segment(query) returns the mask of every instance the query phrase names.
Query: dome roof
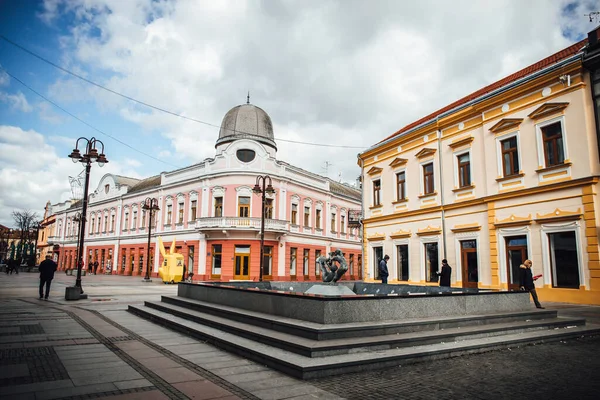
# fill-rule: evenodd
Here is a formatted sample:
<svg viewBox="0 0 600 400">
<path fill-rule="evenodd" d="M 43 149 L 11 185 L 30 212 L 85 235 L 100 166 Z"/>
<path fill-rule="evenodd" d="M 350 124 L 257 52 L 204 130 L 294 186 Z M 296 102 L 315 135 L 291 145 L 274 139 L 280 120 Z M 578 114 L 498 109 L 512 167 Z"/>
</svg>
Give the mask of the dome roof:
<svg viewBox="0 0 600 400">
<path fill-rule="evenodd" d="M 268 114 L 259 107 L 251 104 L 244 104 L 232 108 L 223 118 L 216 146 L 226 143 L 241 139 L 249 139 L 258 141 L 277 150 L 274 138 L 272 123 Z"/>
</svg>

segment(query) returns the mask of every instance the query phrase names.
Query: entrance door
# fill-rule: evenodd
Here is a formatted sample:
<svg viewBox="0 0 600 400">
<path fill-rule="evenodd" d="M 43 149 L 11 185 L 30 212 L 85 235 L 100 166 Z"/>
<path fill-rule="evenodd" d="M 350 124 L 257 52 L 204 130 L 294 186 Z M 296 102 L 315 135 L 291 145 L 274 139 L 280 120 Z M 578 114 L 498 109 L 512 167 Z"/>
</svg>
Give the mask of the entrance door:
<svg viewBox="0 0 600 400">
<path fill-rule="evenodd" d="M 234 279 L 239 280 L 249 280 L 250 276 L 249 271 L 249 266 L 250 246 L 235 246 L 235 258 L 234 275 Z"/>
<path fill-rule="evenodd" d="M 383 258 L 383 247 L 373 247 L 374 255 L 374 273 L 375 279 L 379 280 L 379 269 L 378 267 L 379 263 Z"/>
<path fill-rule="evenodd" d="M 478 288 L 478 276 L 477 253 L 476 241 L 474 240 L 460 241 L 461 249 L 461 257 L 462 279 L 463 288 Z"/>
<path fill-rule="evenodd" d="M 506 245 L 506 255 L 507 281 L 509 290 L 518 290 L 520 285 L 520 266 L 528 257 L 527 239 L 526 236 L 505 237 Z"/>
</svg>

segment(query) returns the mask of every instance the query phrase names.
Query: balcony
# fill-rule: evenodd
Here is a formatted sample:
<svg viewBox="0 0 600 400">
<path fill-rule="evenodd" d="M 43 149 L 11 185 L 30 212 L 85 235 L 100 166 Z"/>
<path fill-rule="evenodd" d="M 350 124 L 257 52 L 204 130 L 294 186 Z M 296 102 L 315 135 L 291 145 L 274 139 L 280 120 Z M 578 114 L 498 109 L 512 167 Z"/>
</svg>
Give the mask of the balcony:
<svg viewBox="0 0 600 400">
<path fill-rule="evenodd" d="M 56 243 L 61 242 L 60 237 L 61 236 L 48 236 L 47 240 L 47 244 L 50 245 L 52 245 Z"/>
<path fill-rule="evenodd" d="M 200 230 L 223 229 L 231 229 L 231 228 L 243 230 L 243 229 L 260 230 L 261 226 L 261 218 L 235 217 L 208 217 L 204 218 L 200 218 L 196 221 L 195 228 Z M 275 231 L 288 232 L 287 221 L 271 219 L 265 219 L 265 231 Z"/>
</svg>

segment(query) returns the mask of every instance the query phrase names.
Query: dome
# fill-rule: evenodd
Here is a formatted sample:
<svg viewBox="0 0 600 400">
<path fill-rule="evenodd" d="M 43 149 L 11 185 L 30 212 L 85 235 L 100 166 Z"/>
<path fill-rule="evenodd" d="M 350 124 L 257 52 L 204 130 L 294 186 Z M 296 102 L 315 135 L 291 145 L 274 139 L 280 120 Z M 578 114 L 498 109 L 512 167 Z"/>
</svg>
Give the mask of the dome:
<svg viewBox="0 0 600 400">
<path fill-rule="evenodd" d="M 274 139 L 273 129 L 271 120 L 268 114 L 259 107 L 251 104 L 243 104 L 233 108 L 223 117 L 218 139 L 215 146 L 241 139 L 248 139 L 255 140 L 271 147 L 277 149 Z"/>
</svg>

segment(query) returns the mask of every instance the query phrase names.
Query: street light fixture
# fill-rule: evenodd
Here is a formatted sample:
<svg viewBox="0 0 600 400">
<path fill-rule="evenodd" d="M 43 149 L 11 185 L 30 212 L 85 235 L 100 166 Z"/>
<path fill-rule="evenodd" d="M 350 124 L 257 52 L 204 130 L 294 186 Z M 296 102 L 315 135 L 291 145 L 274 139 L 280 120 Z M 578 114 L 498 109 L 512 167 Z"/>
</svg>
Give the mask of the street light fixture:
<svg viewBox="0 0 600 400">
<path fill-rule="evenodd" d="M 271 177 L 267 175 L 262 176 L 258 175 L 256 181 L 256 183 L 252 191 L 256 194 L 261 194 L 262 198 L 261 228 L 260 235 L 261 235 L 260 248 L 260 264 L 259 281 L 263 280 L 264 252 L 264 231 L 265 219 L 266 197 L 266 193 L 271 194 L 276 193 L 272 185 L 272 181 Z"/>
<path fill-rule="evenodd" d="M 81 274 L 83 263 L 83 256 L 85 228 L 88 199 L 89 175 L 90 177 L 91 164 L 95 162 L 101 167 L 108 162 L 104 153 L 104 146 L 103 142 L 93 137 L 89 139 L 82 137 L 76 140 L 76 147 L 69 156 L 74 163 L 80 162 L 84 164 L 86 173 L 85 177 L 84 192 L 82 202 L 82 206 L 78 249 L 79 247 L 78 255 L 77 276 L 75 286 L 79 288 L 81 294 L 83 292 L 81 281 Z M 79 149 L 79 144 L 81 140 L 85 144 L 84 155 Z M 101 150 L 98 154 L 97 146 L 101 144 Z"/>
<path fill-rule="evenodd" d="M 149 212 L 148 225 L 148 235 L 147 256 L 146 260 L 147 264 L 145 279 L 144 277 L 143 282 L 152 282 L 149 275 L 150 271 L 150 252 L 151 232 L 152 228 L 153 216 L 154 211 L 160 210 L 157 198 L 146 198 L 142 209 Z"/>
</svg>

